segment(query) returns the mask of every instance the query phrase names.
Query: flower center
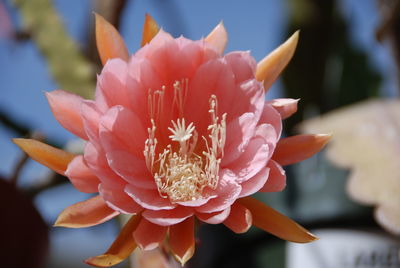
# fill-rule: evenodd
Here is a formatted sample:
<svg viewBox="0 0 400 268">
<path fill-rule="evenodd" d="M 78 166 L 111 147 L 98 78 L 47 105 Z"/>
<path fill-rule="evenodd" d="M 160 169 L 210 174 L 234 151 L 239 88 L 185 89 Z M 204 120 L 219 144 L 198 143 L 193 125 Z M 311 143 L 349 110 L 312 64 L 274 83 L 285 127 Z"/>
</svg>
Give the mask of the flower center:
<svg viewBox="0 0 400 268">
<path fill-rule="evenodd" d="M 164 198 L 169 198 L 172 203 L 179 202 L 191 201 L 207 197 L 203 190 L 207 187 L 214 189 L 217 187 L 219 179 L 218 173 L 225 143 L 226 129 L 226 114 L 223 114 L 220 120 L 217 115 L 217 100 L 216 96 L 212 95 L 209 100 L 210 108 L 207 112 L 211 115 L 210 123 L 207 128 L 208 136 L 201 136 L 205 150 L 198 154 L 194 153 L 198 142 L 198 134 L 193 123 L 186 125 L 185 118 L 183 117 L 175 121 L 171 120 L 172 126 L 167 129 L 172 133 L 169 137 L 170 143 L 157 154 L 156 122 L 151 113 L 151 128 L 148 129 L 149 137 L 145 143 L 144 155 L 146 160 L 147 167 L 153 174 L 160 196 Z M 179 111 L 183 111 L 183 98 L 179 95 L 181 92 L 180 82 L 175 82 L 174 87 L 175 95 L 174 99 Z"/>
</svg>

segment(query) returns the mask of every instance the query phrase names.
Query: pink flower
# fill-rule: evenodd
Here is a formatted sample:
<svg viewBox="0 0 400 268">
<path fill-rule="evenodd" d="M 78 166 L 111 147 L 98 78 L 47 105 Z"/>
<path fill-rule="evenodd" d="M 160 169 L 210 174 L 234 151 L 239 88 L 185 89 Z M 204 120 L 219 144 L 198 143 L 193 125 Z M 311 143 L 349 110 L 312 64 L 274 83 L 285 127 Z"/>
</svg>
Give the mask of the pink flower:
<svg viewBox="0 0 400 268">
<path fill-rule="evenodd" d="M 168 237 L 168 247 L 183 265 L 194 253 L 194 219 L 211 224 L 222 223 L 238 234 L 244 232 L 254 225 L 285 239 L 297 242 L 308 242 L 314 240 L 314 236 L 289 219 L 249 196 L 257 192 L 281 191 L 285 186 L 285 173 L 282 166 L 303 160 L 320 150 L 330 137 L 326 135 L 297 136 L 279 140 L 282 128 L 281 121 L 297 110 L 297 100 L 287 99 L 265 101 L 265 91 L 274 81 L 293 55 L 298 37 L 297 32 L 283 45 L 257 64 L 248 52 L 235 51 L 224 55 L 223 51 L 227 41 L 227 34 L 221 23 L 204 39 L 194 41 L 181 37 L 175 38 L 157 27 L 154 21 L 148 16 L 145 25 L 143 47 L 130 57 L 117 31 L 97 14 L 96 19 L 98 48 L 104 67 L 99 76 L 94 100 L 86 100 L 60 89 L 46 94 L 55 117 L 66 129 L 87 141 L 83 155 L 74 156 L 31 140 L 16 139 L 15 142 L 35 159 L 67 177 L 78 190 L 88 193 L 100 193 L 95 197 L 72 206 L 63 211 L 56 222 L 56 226 L 81 227 L 99 224 L 120 214 L 133 215 L 109 250 L 105 254 L 86 260 L 89 264 L 108 267 L 125 259 L 138 244 L 144 250 L 155 249 Z"/>
</svg>

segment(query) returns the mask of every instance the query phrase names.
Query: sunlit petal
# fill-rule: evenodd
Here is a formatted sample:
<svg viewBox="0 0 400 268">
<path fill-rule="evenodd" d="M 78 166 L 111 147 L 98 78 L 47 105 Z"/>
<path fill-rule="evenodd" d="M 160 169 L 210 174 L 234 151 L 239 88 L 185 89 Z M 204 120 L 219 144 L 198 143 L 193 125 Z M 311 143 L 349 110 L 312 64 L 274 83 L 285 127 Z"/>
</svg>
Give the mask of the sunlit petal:
<svg viewBox="0 0 400 268">
<path fill-rule="evenodd" d="M 297 111 L 297 106 L 299 99 L 281 98 L 279 99 L 274 99 L 266 102 L 271 105 L 280 113 L 282 119 L 285 119 L 289 117 Z"/>
<path fill-rule="evenodd" d="M 77 95 L 61 90 L 57 90 L 45 93 L 51 109 L 57 121 L 66 129 L 81 138 L 87 140 L 87 136 L 84 129 L 82 120 L 80 112 L 80 106 L 83 100 L 83 98 Z"/>
</svg>

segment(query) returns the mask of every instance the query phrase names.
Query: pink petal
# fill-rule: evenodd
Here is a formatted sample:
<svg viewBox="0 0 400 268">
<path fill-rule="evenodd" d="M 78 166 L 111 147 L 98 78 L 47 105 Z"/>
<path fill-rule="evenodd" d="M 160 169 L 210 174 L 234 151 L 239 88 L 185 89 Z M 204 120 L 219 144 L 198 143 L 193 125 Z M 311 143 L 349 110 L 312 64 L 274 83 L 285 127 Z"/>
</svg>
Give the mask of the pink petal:
<svg viewBox="0 0 400 268">
<path fill-rule="evenodd" d="M 173 38 L 170 34 L 166 32 L 162 29 L 160 29 L 154 38 L 151 40 L 150 45 L 151 43 L 153 48 L 157 48 L 163 46 L 165 42 L 173 40 Z"/>
<path fill-rule="evenodd" d="M 142 216 L 152 223 L 163 226 L 167 226 L 174 225 L 181 222 L 190 217 L 193 216 L 194 213 L 192 208 L 182 207 L 184 206 L 179 206 L 175 208 L 170 210 L 145 210 L 142 214 Z"/>
<path fill-rule="evenodd" d="M 231 207 L 231 212 L 227 219 L 224 221 L 224 225 L 226 226 L 234 232 L 239 234 L 247 232 L 248 230 L 252 225 L 252 215 L 250 211 L 244 206 L 237 202 L 235 202 Z"/>
<path fill-rule="evenodd" d="M 202 205 L 206 203 L 211 199 L 217 197 L 215 196 L 206 196 L 208 197 L 203 197 L 196 200 L 185 201 L 181 202 L 175 202 L 178 204 L 182 206 L 191 207 L 197 207 Z"/>
<path fill-rule="evenodd" d="M 81 109 L 84 127 L 86 133 L 91 142 L 93 142 L 97 143 L 99 138 L 99 128 L 98 130 L 101 114 L 101 112 L 94 101 L 90 101 L 86 100 L 82 102 Z"/>
<path fill-rule="evenodd" d="M 180 55 L 181 59 L 184 59 L 179 62 L 181 67 L 185 72 L 187 78 L 191 79 L 194 75 L 198 67 L 209 60 L 214 59 L 218 57 L 217 53 L 213 50 L 208 48 L 203 42 L 199 41 L 195 42 L 188 42 L 181 46 Z M 183 39 L 186 40 L 188 39 Z"/>
<path fill-rule="evenodd" d="M 234 99 L 228 103 L 229 107 L 228 112 L 228 118 L 234 118 L 239 116 L 244 113 L 249 112 L 254 113 L 256 120 L 258 120 L 263 110 L 265 102 L 265 96 L 262 84 L 254 79 L 250 79 L 245 81 L 240 84 L 234 92 Z M 232 93 L 232 90 L 229 91 Z"/>
<path fill-rule="evenodd" d="M 102 146 L 108 151 L 119 149 L 124 149 L 134 154 L 138 157 L 143 157 L 143 153 L 145 142 L 148 137 L 147 131 L 146 130 L 138 116 L 125 107 L 119 105 L 111 108 L 107 112 L 101 119 L 100 125 L 100 138 Z"/>
<path fill-rule="evenodd" d="M 105 157 L 105 153 L 101 147 L 97 147 L 89 141 L 85 147 L 84 155 L 84 159 L 86 163 L 93 172 L 100 180 L 101 182 L 111 184 L 116 183 L 123 184 L 127 184 L 124 180 L 112 171 L 108 165 L 107 160 Z"/>
<path fill-rule="evenodd" d="M 228 167 L 234 174 L 237 182 L 243 182 L 251 178 L 256 174 L 264 167 L 265 167 L 269 159 L 268 157 L 269 153 L 269 146 L 265 142 L 265 140 L 261 137 L 256 136 L 250 141 L 245 151 L 235 162 L 231 163 Z"/>
<path fill-rule="evenodd" d="M 85 132 L 80 111 L 81 104 L 83 100 L 80 96 L 61 90 L 56 90 L 54 91 L 45 93 L 49 103 L 51 109 L 57 121 L 66 129 L 76 135 L 86 140 L 88 139 Z"/>
<path fill-rule="evenodd" d="M 217 224 L 221 223 L 229 216 L 231 209 L 231 207 L 229 207 L 224 210 L 216 212 L 210 213 L 196 213 L 197 218 L 202 221 L 211 224 Z"/>
<path fill-rule="evenodd" d="M 272 125 L 268 124 L 262 124 L 257 126 L 254 137 L 262 137 L 265 141 L 269 148 L 269 151 L 267 157 L 269 159 L 271 158 L 273 154 L 277 144 L 278 138 L 276 131 L 276 130 Z"/>
<path fill-rule="evenodd" d="M 126 86 L 127 76 L 127 62 L 119 58 L 115 58 L 107 61 L 107 62 L 103 68 L 101 73 L 98 77 L 98 83 L 97 94 L 101 94 L 106 103 L 108 107 L 111 107 L 117 105 L 129 106 L 129 94 Z"/>
<path fill-rule="evenodd" d="M 84 160 L 82 154 L 74 158 L 69 164 L 65 174 L 71 181 L 75 188 L 82 192 L 89 193 L 93 193 L 98 192 L 98 186 L 100 182 L 98 178 L 93 173 L 86 164 Z"/>
<path fill-rule="evenodd" d="M 144 209 L 139 205 L 130 197 L 124 192 L 125 184 L 115 182 L 111 184 L 109 183 L 101 183 L 99 186 L 99 192 L 104 199 L 108 206 L 119 212 L 126 214 L 137 214 Z"/>
<path fill-rule="evenodd" d="M 243 197 L 251 195 L 259 191 L 265 184 L 269 178 L 269 175 L 270 169 L 266 167 L 265 167 L 254 176 L 248 180 L 241 183 L 242 190 L 239 196 L 240 198 Z"/>
<path fill-rule="evenodd" d="M 223 60 L 219 59 L 217 60 L 211 60 L 203 64 L 198 68 L 196 73 L 190 82 L 190 94 L 188 94 L 184 110 L 185 117 L 188 122 L 194 122 L 199 133 L 203 133 L 210 122 L 209 116 L 204 114 L 204 111 L 209 111 L 209 99 L 213 94 L 216 95 L 218 102 L 218 110 L 222 113 L 228 111 L 232 105 L 231 104 L 234 97 L 234 91 L 231 89 L 235 88 L 233 74 L 229 66 Z"/>
<path fill-rule="evenodd" d="M 220 174 L 219 182 L 217 188 L 209 192 L 211 193 L 209 194 L 216 195 L 216 198 L 212 199 L 204 205 L 200 207 L 196 208 L 196 211 L 200 213 L 211 213 L 221 211 L 226 209 L 236 200 L 239 195 L 241 190 L 241 186 L 234 181 L 229 175 L 229 170 L 223 170 Z"/>
<path fill-rule="evenodd" d="M 250 54 L 250 52 L 234 51 L 235 52 L 231 52 L 224 56 L 225 60 L 228 62 L 231 67 L 235 77 L 236 84 L 238 84 L 244 81 L 255 78 L 254 77 L 254 75 L 256 67 L 256 63 L 254 59 Z"/>
<path fill-rule="evenodd" d="M 224 156 L 221 163 L 221 167 L 225 167 L 237 159 L 244 151 L 248 144 L 250 140 L 254 135 L 255 129 L 257 122 L 253 113 L 245 113 L 239 117 L 232 120 L 228 123 L 226 130 L 226 142 L 224 150 Z"/>
<path fill-rule="evenodd" d="M 259 123 L 261 124 L 264 123 L 269 124 L 273 126 L 276 132 L 278 139 L 281 135 L 282 129 L 282 119 L 280 115 L 277 111 L 276 109 L 275 109 L 270 105 L 266 103 L 264 106 Z"/>
<path fill-rule="evenodd" d="M 153 189 L 157 189 L 154 178 L 147 168 L 144 158 L 139 158 L 129 152 L 113 150 L 106 153 L 106 157 L 109 165 L 114 172 L 121 177 L 126 181 L 131 184 L 140 189 Z"/>
<path fill-rule="evenodd" d="M 168 198 L 162 198 L 159 193 L 157 189 L 150 190 L 137 187 L 133 185 L 128 185 L 125 187 L 125 191 L 133 200 L 144 208 L 152 210 L 170 210 L 176 207 L 176 205 L 172 204 L 169 200 Z"/>
<path fill-rule="evenodd" d="M 282 119 L 285 119 L 289 117 L 297 111 L 297 106 L 299 99 L 292 99 L 287 98 L 283 98 L 279 99 L 274 99 L 265 103 L 269 104 L 277 110 L 281 116 Z"/>
<path fill-rule="evenodd" d="M 267 181 L 263 187 L 258 191 L 263 192 L 276 192 L 281 191 L 285 188 L 286 184 L 286 177 L 284 169 L 276 162 L 274 160 L 270 160 L 267 166 L 270 170 L 269 176 Z"/>
<path fill-rule="evenodd" d="M 142 219 L 133 234 L 135 241 L 142 250 L 151 250 L 157 248 L 163 241 L 166 235 L 168 227 L 158 225 L 150 222 L 143 218 Z"/>
</svg>

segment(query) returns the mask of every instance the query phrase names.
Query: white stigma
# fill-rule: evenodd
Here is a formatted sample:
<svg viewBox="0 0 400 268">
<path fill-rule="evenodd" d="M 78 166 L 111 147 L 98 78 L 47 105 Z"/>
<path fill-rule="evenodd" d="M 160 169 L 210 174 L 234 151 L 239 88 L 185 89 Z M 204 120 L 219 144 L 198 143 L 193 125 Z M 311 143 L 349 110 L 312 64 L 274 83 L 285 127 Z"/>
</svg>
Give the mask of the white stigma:
<svg viewBox="0 0 400 268">
<path fill-rule="evenodd" d="M 171 121 L 173 125 L 173 128 L 169 127 L 168 129 L 172 132 L 173 135 L 170 135 L 169 138 L 173 141 L 184 142 L 188 140 L 192 137 L 192 133 L 195 129 L 193 123 L 190 123 L 186 129 L 185 123 L 185 119 L 183 118 L 182 120 L 178 119 L 176 124 L 172 119 Z"/>
<path fill-rule="evenodd" d="M 172 203 L 179 202 L 191 201 L 206 197 L 203 191 L 206 187 L 213 189 L 217 187 L 219 179 L 218 173 L 225 143 L 226 129 L 226 114 L 223 115 L 220 121 L 217 115 L 217 100 L 213 94 L 210 98 L 210 108 L 208 112 L 211 116 L 211 124 L 207 127 L 208 137 L 201 136 L 204 143 L 205 150 L 199 155 L 194 153 L 198 140 L 198 135 L 193 122 L 186 126 L 185 118 L 180 118 L 175 121 L 171 120 L 172 126 L 167 129 L 173 134 L 169 136 L 171 141 L 156 158 L 157 140 L 155 136 L 156 126 L 153 119 L 151 121 L 152 127 L 148 129 L 149 137 L 145 143 L 144 155 L 148 169 L 152 172 L 160 195 L 165 198 L 169 198 Z M 175 91 L 181 89 L 179 82 L 175 82 L 174 87 Z M 183 102 L 176 102 L 180 111 L 182 111 Z M 177 143 L 178 147 L 172 144 Z"/>
</svg>

